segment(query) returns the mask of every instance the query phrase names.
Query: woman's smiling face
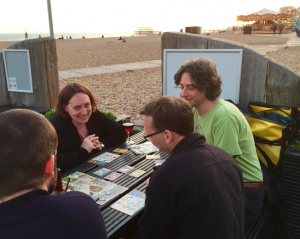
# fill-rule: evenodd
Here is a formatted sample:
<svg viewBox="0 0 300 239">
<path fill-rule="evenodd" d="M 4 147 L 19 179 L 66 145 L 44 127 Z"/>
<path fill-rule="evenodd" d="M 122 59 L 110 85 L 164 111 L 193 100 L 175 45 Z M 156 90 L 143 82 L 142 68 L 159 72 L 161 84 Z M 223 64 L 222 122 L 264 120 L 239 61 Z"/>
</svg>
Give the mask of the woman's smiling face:
<svg viewBox="0 0 300 239">
<path fill-rule="evenodd" d="M 68 112 L 72 120 L 75 125 L 79 125 L 87 123 L 90 117 L 92 112 L 92 108 L 89 96 L 85 94 L 80 92 L 81 93 L 76 93 L 69 101 L 68 106 L 67 104 L 64 108 L 66 112 Z"/>
</svg>

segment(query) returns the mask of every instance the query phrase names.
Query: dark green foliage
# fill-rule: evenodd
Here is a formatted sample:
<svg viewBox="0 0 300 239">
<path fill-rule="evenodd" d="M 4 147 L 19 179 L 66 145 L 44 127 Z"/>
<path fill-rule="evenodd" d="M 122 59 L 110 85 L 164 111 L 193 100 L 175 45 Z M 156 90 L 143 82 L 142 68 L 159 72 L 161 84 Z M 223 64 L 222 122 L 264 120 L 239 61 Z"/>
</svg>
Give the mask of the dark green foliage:
<svg viewBox="0 0 300 239">
<path fill-rule="evenodd" d="M 45 117 L 46 119 L 50 120 L 52 116 L 53 117 L 55 114 L 56 116 L 56 111 L 53 109 L 51 110 L 46 112 Z M 117 119 L 117 117 L 113 114 L 111 112 L 107 112 L 101 111 L 103 113 L 107 116 L 113 120 Z"/>
<path fill-rule="evenodd" d="M 45 118 L 49 120 L 55 115 L 56 115 L 56 110 L 54 109 L 51 110 L 46 112 L 45 114 Z"/>
<path fill-rule="evenodd" d="M 117 119 L 117 117 L 113 114 L 111 112 L 107 112 L 101 111 L 103 113 L 107 116 L 113 120 Z"/>
<path fill-rule="evenodd" d="M 291 146 L 293 147 L 292 148 L 296 150 L 298 152 L 300 152 L 300 140 L 296 140 L 298 139 L 294 140 L 296 141 L 296 144 Z"/>
</svg>

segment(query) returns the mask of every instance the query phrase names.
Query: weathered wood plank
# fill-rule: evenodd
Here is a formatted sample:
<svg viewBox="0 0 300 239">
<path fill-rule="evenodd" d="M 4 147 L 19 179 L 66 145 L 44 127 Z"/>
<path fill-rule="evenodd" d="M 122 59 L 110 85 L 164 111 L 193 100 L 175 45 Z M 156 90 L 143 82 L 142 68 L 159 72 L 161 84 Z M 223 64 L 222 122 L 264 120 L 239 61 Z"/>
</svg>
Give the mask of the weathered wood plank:
<svg viewBox="0 0 300 239">
<path fill-rule="evenodd" d="M 300 107 L 300 76 L 291 70 L 282 66 L 278 63 L 270 59 L 269 66 L 269 71 L 267 85 L 267 103 L 276 105 L 296 107 Z"/>
<path fill-rule="evenodd" d="M 247 106 L 249 101 L 255 101 L 264 102 L 265 92 L 266 79 L 268 64 L 268 59 L 251 49 L 242 44 L 230 41 L 224 41 L 217 39 L 208 39 L 208 49 L 243 49 L 242 67 L 241 74 L 240 91 L 239 104 L 245 109 Z"/>
<path fill-rule="evenodd" d="M 48 108 L 54 108 L 57 102 L 58 97 L 59 93 L 59 79 L 58 72 L 57 57 L 56 40 L 53 38 L 44 38 L 45 55 L 45 59 L 46 79 L 46 87 L 45 91 L 47 96 L 48 101 L 46 104 Z"/>
<path fill-rule="evenodd" d="M 2 53 L 0 56 L 0 90 L 1 94 L 0 99 L 0 104 L 5 105 L 9 104 L 12 105 L 43 108 L 53 108 L 57 99 L 59 90 L 58 85 L 59 84 L 58 79 L 57 58 L 56 51 L 56 40 L 53 38 L 40 38 L 38 39 L 28 40 L 19 42 L 9 47 L 8 49 L 28 49 L 30 56 L 32 79 L 33 89 L 33 93 L 10 92 L 7 90 L 3 59 Z"/>
<path fill-rule="evenodd" d="M 241 74 L 240 95 L 239 100 L 239 104 L 244 108 L 246 108 L 250 100 L 251 101 L 264 102 L 265 94 L 266 77 L 267 73 L 268 65 L 268 59 L 256 52 L 246 48 L 244 48 L 243 51 L 242 69 Z"/>
<path fill-rule="evenodd" d="M 8 92 L 10 100 L 13 105 L 19 105 L 17 106 L 24 105 L 30 107 L 30 106 L 43 107 L 47 107 L 45 103 L 46 103 L 45 94 L 45 71 L 44 67 L 45 63 L 43 41 L 40 37 L 39 39 L 28 40 L 17 43 L 9 47 L 8 49 L 29 49 L 31 67 L 32 79 L 33 89 L 33 93 Z"/>
<path fill-rule="evenodd" d="M 7 84 L 5 71 L 4 64 L 3 52 L 0 52 L 0 105 L 9 105 L 10 103 L 7 93 Z"/>
<path fill-rule="evenodd" d="M 163 71 L 164 53 L 164 49 L 176 49 L 177 43 L 177 35 L 173 33 L 163 33 L 161 41 L 161 60 L 162 58 L 161 67 L 161 78 L 163 82 Z M 162 93 L 163 95 L 163 90 Z"/>
<path fill-rule="evenodd" d="M 194 49 L 208 49 L 208 38 L 199 36 L 194 36 L 193 39 L 194 39 L 193 48 Z"/>
</svg>

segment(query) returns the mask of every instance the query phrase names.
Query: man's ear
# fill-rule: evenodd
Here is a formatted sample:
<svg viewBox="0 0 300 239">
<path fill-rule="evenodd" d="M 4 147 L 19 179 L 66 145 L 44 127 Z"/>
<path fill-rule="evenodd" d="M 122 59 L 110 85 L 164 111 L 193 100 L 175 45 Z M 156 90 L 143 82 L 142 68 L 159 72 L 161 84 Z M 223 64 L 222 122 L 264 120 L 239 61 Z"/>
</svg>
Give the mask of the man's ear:
<svg viewBox="0 0 300 239">
<path fill-rule="evenodd" d="M 47 160 L 45 167 L 45 174 L 52 179 L 53 177 L 54 179 L 54 164 L 55 166 L 54 159 L 54 155 L 51 155 Z"/>
<path fill-rule="evenodd" d="M 166 130 L 164 132 L 166 139 L 166 141 L 168 144 L 172 142 L 173 138 L 173 136 L 171 132 L 172 131 Z"/>
</svg>

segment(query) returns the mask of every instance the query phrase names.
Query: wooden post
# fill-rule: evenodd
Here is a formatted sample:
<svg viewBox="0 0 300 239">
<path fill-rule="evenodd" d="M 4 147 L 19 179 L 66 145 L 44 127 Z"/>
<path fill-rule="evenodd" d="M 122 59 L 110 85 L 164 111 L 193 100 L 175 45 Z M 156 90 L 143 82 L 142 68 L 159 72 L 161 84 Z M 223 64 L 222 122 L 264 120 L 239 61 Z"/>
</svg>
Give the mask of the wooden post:
<svg viewBox="0 0 300 239">
<path fill-rule="evenodd" d="M 266 99 L 267 103 L 272 104 L 283 106 L 300 107 L 300 76 L 291 70 L 279 64 L 272 60 L 270 60 L 269 67 L 269 71 L 267 85 L 267 92 Z"/>
<path fill-rule="evenodd" d="M 6 77 L 4 68 L 3 53 L 0 53 L 0 105 L 11 105 L 44 108 L 54 108 L 58 97 L 59 89 L 59 84 L 57 63 L 56 40 L 53 38 L 37 38 L 39 39 L 28 40 L 19 42 L 9 47 L 8 49 L 27 49 L 29 50 L 31 66 L 33 90 L 33 93 L 10 92 L 7 89 Z"/>
</svg>

